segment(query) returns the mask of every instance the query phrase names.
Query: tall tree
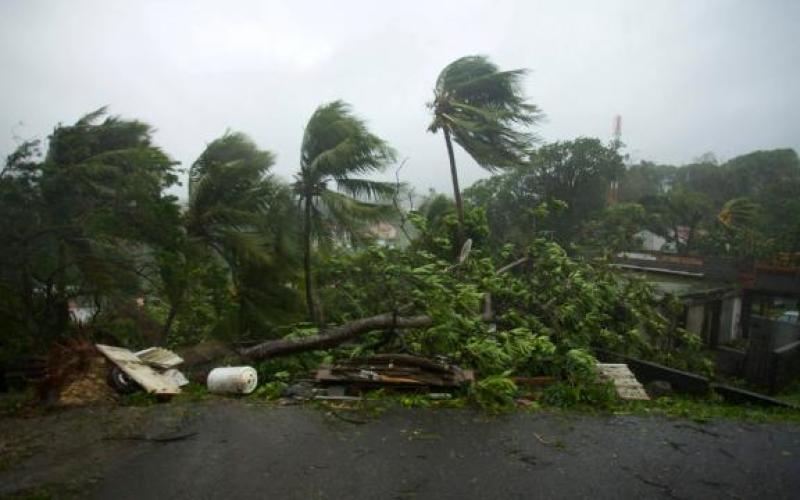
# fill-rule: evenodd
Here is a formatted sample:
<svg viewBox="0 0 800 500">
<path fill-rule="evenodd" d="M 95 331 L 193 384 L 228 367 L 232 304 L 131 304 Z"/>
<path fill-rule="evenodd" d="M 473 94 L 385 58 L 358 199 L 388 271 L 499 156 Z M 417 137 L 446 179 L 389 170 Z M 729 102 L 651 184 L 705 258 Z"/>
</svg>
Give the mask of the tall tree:
<svg viewBox="0 0 800 500">
<path fill-rule="evenodd" d="M 356 176 L 373 173 L 381 170 L 396 157 L 393 149 L 383 140 L 369 131 L 364 121 L 352 114 L 349 105 L 340 100 L 319 106 L 311 117 L 305 129 L 301 150 L 301 162 L 294 186 L 303 214 L 303 246 L 306 300 L 310 317 L 316 323 L 320 324 L 323 320 L 321 311 L 317 303 L 312 272 L 312 248 L 315 242 L 321 244 L 330 242 L 337 237 L 342 237 L 352 242 L 364 237 L 366 224 L 392 215 L 392 206 L 374 202 L 391 199 L 396 189 L 396 184 L 365 179 Z"/>
<path fill-rule="evenodd" d="M 551 231 L 559 241 L 565 243 L 574 241 L 582 225 L 600 213 L 605 205 L 609 181 L 617 178 L 624 168 L 622 158 L 614 148 L 604 145 L 600 140 L 591 138 L 578 138 L 571 141 L 561 141 L 544 145 L 533 154 L 527 164 L 507 170 L 501 174 L 479 181 L 464 192 L 469 202 L 485 207 L 492 232 L 493 246 L 500 247 L 507 242 L 524 246 L 530 243 L 536 230 Z M 552 208 L 559 208 L 545 217 L 539 209 L 543 202 L 558 200 L 566 203 L 566 209 L 560 209 L 562 204 L 552 204 Z"/>
<path fill-rule="evenodd" d="M 41 158 L 32 144 L 26 144 L 10 157 L 2 174 L 0 213 L 4 222 L 2 233 L 3 246 L 2 273 L 3 289 L 9 292 L 2 304 L 4 320 L 18 321 L 15 327 L 38 336 L 43 342 L 68 332 L 68 304 L 70 300 L 92 298 L 102 307 L 125 303 L 141 292 L 142 283 L 153 278 L 152 249 L 170 244 L 177 236 L 179 211 L 175 198 L 163 192 L 177 181 L 172 160 L 152 143 L 150 127 L 146 123 L 106 116 L 104 108 L 83 117 L 73 125 L 56 127 L 49 139 L 45 156 Z"/>
<path fill-rule="evenodd" d="M 485 56 L 465 56 L 451 63 L 443 69 L 437 79 L 434 91 L 434 99 L 429 105 L 433 112 L 433 120 L 428 129 L 433 134 L 442 129 L 448 154 L 459 225 L 463 232 L 464 214 L 452 141 L 456 142 L 481 166 L 489 171 L 522 164 L 526 159 L 535 137 L 524 129 L 538 121 L 541 115 L 537 106 L 526 102 L 521 92 L 521 82 L 526 70 L 502 71 Z"/>
</svg>

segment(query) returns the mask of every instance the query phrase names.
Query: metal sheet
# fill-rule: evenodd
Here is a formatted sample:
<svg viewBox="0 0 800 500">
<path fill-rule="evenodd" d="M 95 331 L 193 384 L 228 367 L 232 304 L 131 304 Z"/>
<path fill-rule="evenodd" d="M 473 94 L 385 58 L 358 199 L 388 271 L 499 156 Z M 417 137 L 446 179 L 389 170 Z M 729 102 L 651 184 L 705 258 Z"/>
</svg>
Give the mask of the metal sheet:
<svg viewBox="0 0 800 500">
<path fill-rule="evenodd" d="M 145 364 L 130 350 L 118 347 L 96 344 L 98 350 L 130 377 L 145 389 L 148 393 L 167 395 L 179 394 L 181 390 L 174 380 L 157 372 L 151 367 Z"/>
<path fill-rule="evenodd" d="M 183 363 L 183 359 L 178 355 L 170 350 L 159 347 L 153 347 L 134 353 L 142 362 L 151 366 L 162 369 L 166 369 L 173 368 Z"/>
</svg>

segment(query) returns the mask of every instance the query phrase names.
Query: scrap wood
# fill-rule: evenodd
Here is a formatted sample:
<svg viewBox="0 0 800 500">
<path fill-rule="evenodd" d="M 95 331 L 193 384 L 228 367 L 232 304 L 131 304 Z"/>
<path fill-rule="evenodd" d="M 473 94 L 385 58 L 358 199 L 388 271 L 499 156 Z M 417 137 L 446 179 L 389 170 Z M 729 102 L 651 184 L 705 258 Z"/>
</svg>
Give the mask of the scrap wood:
<svg viewBox="0 0 800 500">
<path fill-rule="evenodd" d="M 392 384 L 431 385 L 440 386 L 456 386 L 462 382 L 454 377 L 446 377 L 423 373 L 413 374 L 397 374 L 392 372 L 386 373 L 379 370 L 343 370 L 332 367 L 330 370 L 330 378 L 335 377 L 342 381 L 349 381 L 374 382 Z"/>
<path fill-rule="evenodd" d="M 344 361 L 339 364 L 344 365 L 363 365 L 367 364 L 384 365 L 391 367 L 398 367 L 425 369 L 436 372 L 447 373 L 453 368 L 450 364 L 442 361 L 408 354 L 397 353 L 395 354 L 378 354 L 367 357 Z"/>
<path fill-rule="evenodd" d="M 130 350 L 118 347 L 96 344 L 96 348 L 127 375 L 150 393 L 162 395 L 171 395 L 178 394 L 182 391 L 179 386 L 172 377 L 159 373 L 150 366 L 144 363 Z"/>
<path fill-rule="evenodd" d="M 333 365 L 324 365 L 319 367 L 315 378 L 317 382 L 328 383 L 347 383 L 364 386 L 385 385 L 422 387 L 426 386 L 437 387 L 458 387 L 475 379 L 472 370 L 463 370 L 457 366 L 449 364 L 443 361 L 404 354 L 384 354 L 369 357 L 343 361 Z"/>
</svg>

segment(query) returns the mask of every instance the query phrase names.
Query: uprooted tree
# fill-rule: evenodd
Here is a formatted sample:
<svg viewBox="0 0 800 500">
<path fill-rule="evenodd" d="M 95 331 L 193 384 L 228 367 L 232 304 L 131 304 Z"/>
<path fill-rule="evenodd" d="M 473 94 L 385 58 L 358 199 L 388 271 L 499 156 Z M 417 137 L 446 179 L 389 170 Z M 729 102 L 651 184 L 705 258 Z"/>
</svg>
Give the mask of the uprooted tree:
<svg viewBox="0 0 800 500">
<path fill-rule="evenodd" d="M 572 260 L 558 244 L 537 238 L 523 253 L 514 255 L 511 248 L 497 258 L 475 248 L 464 262 L 454 264 L 449 257 L 458 231 L 456 214 L 450 212 L 441 226 L 450 230 L 433 234 L 421 216 L 412 217 L 421 234 L 408 249 L 371 247 L 330 257 L 319 275 L 320 293 L 335 325 L 322 331 L 302 329 L 286 337 L 257 344 L 239 352 L 253 361 L 300 352 L 328 349 L 347 343 L 349 356 L 379 352 L 402 352 L 426 356 L 445 356 L 462 365 L 476 368 L 482 378 L 491 378 L 498 387 L 510 383 L 509 375 L 554 375 L 565 382 L 575 402 L 592 400 L 594 349 L 599 348 L 641 356 L 684 368 L 705 369 L 706 365 L 699 353 L 699 338 L 680 328 L 671 318 L 671 301 L 658 301 L 647 284 L 637 279 L 620 277 L 602 264 Z M 478 240 L 488 229 L 480 222 L 468 229 Z M 481 209 L 474 209 L 467 220 L 482 221 Z M 496 265 L 498 259 L 511 266 Z"/>
</svg>

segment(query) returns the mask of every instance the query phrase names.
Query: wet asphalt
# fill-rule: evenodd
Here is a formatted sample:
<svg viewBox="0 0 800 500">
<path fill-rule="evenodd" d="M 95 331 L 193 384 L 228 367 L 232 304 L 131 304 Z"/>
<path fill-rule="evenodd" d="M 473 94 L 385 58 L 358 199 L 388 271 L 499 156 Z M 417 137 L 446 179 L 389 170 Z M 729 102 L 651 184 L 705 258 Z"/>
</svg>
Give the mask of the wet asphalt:
<svg viewBox="0 0 800 500">
<path fill-rule="evenodd" d="M 470 410 L 395 409 L 377 416 L 333 412 L 307 407 L 263 407 L 232 401 L 199 405 L 166 428 L 153 423 L 145 439 L 129 440 L 118 453 L 108 454 L 92 495 L 105 499 L 285 499 L 537 499 L 562 498 L 781 499 L 800 498 L 800 425 L 779 423 L 758 424 L 724 421 L 703 424 L 685 420 L 621 415 L 593 416 L 569 414 L 517 413 L 493 418 Z"/>
</svg>

